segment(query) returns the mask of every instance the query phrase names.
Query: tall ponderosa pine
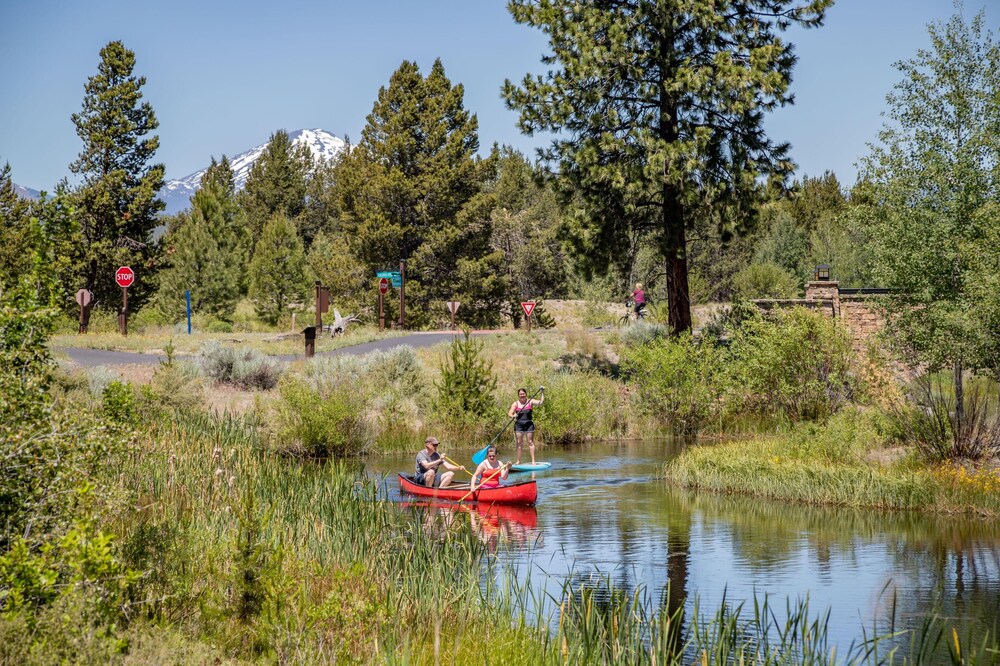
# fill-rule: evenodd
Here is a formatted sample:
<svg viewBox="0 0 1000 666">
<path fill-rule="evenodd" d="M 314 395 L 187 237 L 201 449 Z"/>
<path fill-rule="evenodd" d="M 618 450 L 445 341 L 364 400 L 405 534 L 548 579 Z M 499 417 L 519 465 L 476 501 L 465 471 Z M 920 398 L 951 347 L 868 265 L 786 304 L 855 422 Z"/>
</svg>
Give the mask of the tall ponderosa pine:
<svg viewBox="0 0 1000 666">
<path fill-rule="evenodd" d="M 967 25 L 960 16 L 928 26 L 931 48 L 919 50 L 914 58 L 896 64 L 903 78 L 888 96 L 890 122 L 880 134 L 880 143 L 865 161 L 863 174 L 869 183 L 865 197 L 872 205 L 859 209 L 871 233 L 876 280 L 893 290 L 888 325 L 900 347 L 931 368 L 952 367 L 958 420 L 962 418 L 963 369 L 971 368 L 1000 373 L 996 330 L 984 326 L 997 311 L 996 294 L 984 293 L 977 285 L 993 281 L 987 267 L 1000 265 L 996 213 L 1000 208 L 1000 46 L 993 42 L 980 13 Z"/>
<path fill-rule="evenodd" d="M 241 293 L 240 287 L 246 272 L 245 229 L 242 225 L 242 214 L 233 199 L 233 172 L 224 157 L 220 164 L 214 160 L 202 178 L 200 188 L 193 197 L 190 214 L 166 240 L 170 265 L 161 275 L 158 296 L 159 306 L 168 316 L 181 317 L 184 311 L 185 291 L 191 291 L 192 309 L 197 312 L 208 313 L 224 318 L 230 318 Z"/>
<path fill-rule="evenodd" d="M 255 247 L 253 257 L 249 267 L 250 281 L 249 297 L 253 300 L 258 317 L 274 325 L 284 315 L 288 305 L 305 300 L 311 285 L 307 280 L 305 257 L 303 247 L 292 222 L 281 213 L 276 213 L 266 225 Z"/>
<path fill-rule="evenodd" d="M 83 142 L 83 150 L 69 169 L 82 177 L 82 183 L 73 194 L 80 234 L 73 244 L 76 275 L 67 276 L 69 292 L 84 286 L 91 290 L 99 307 L 116 308 L 121 301 L 120 290 L 114 282 L 114 270 L 120 265 L 130 265 L 137 273 L 137 279 L 130 291 L 130 305 L 138 305 L 149 292 L 153 281 L 148 279 L 151 233 L 158 223 L 157 214 L 165 205 L 155 197 L 164 184 L 164 166 L 149 165 L 159 145 L 159 136 L 149 134 L 159 126 L 150 103 L 142 101 L 141 89 L 147 80 L 134 75 L 135 55 L 117 40 L 103 47 L 97 74 L 88 79 L 82 111 L 72 116 L 78 135 Z"/>
<path fill-rule="evenodd" d="M 295 146 L 286 131 L 278 130 L 271 136 L 266 148 L 252 167 L 238 201 L 246 214 L 253 244 L 260 239 L 263 228 L 275 214 L 280 214 L 294 221 L 305 209 L 308 177 L 313 165 L 311 154 L 306 146 Z"/>
<path fill-rule="evenodd" d="M 787 144 L 774 144 L 764 133 L 763 112 L 792 101 L 788 91 L 794 59 L 791 46 L 778 35 L 793 23 L 808 26 L 819 25 L 831 0 L 734 0 L 723 4 L 691 0 L 622 0 L 618 2 L 581 3 L 574 0 L 512 0 L 508 6 L 517 22 L 540 28 L 548 34 L 553 53 L 542 60 L 550 69 L 543 77 L 526 76 L 520 88 L 508 80 L 503 91 L 509 107 L 520 112 L 520 126 L 523 132 L 553 131 L 560 133 L 543 155 L 557 166 L 557 181 L 565 195 L 582 201 L 575 231 L 576 245 L 590 268 L 600 271 L 629 259 L 636 234 L 653 234 L 664 262 L 669 324 L 677 333 L 691 328 L 686 232 L 701 218 L 710 218 L 727 236 L 742 229 L 755 213 L 760 181 L 767 177 L 783 179 L 792 171 Z"/>
<path fill-rule="evenodd" d="M 436 61 L 425 79 L 414 62 L 404 62 L 392 76 L 388 86 L 381 89 L 363 132 L 361 143 L 338 163 L 336 183 L 339 209 L 354 252 L 371 271 L 395 267 L 400 259 L 408 260 L 407 311 L 410 322 L 425 323 L 437 315 L 443 320 L 447 314 L 442 305 L 432 311 L 431 304 L 454 299 L 463 301 L 464 321 L 474 324 L 496 321 L 506 287 L 499 272 L 501 256 L 489 249 L 491 229 L 489 218 L 495 199 L 481 190 L 485 168 L 475 157 L 478 145 L 476 117 L 463 108 L 464 86 L 451 84 L 440 61 Z"/>
</svg>

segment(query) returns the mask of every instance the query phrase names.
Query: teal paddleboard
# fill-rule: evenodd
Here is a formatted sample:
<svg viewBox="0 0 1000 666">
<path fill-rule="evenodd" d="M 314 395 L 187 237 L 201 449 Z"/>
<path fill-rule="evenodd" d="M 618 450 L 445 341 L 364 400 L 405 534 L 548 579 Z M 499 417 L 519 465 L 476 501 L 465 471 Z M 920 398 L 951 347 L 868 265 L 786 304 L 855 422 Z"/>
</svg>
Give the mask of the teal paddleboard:
<svg viewBox="0 0 1000 666">
<path fill-rule="evenodd" d="M 547 462 L 538 462 L 533 464 L 529 463 L 514 464 L 510 469 L 514 472 L 522 472 L 543 471 L 551 468 L 551 463 Z"/>
</svg>

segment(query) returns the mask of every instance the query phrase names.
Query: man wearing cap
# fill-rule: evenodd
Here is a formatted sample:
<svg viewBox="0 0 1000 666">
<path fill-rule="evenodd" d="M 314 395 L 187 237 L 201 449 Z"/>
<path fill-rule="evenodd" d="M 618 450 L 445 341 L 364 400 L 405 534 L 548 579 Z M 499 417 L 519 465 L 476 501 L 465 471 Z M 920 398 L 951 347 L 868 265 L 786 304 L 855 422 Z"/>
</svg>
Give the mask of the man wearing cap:
<svg viewBox="0 0 1000 666">
<path fill-rule="evenodd" d="M 442 488 L 449 486 L 456 471 L 462 468 L 448 463 L 437 451 L 439 443 L 437 439 L 431 436 L 425 440 L 425 447 L 416 455 L 416 468 L 415 479 L 417 483 L 421 483 L 428 487 L 436 486 Z M 448 471 L 440 472 L 441 467 Z"/>
</svg>

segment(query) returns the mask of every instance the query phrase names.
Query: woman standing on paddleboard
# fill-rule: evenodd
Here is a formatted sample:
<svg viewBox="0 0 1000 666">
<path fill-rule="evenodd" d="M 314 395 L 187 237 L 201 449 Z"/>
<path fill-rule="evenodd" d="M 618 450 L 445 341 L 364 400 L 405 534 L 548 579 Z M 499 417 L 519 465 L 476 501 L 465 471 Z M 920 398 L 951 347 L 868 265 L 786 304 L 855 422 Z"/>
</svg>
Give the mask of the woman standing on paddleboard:
<svg viewBox="0 0 1000 666">
<path fill-rule="evenodd" d="M 516 418 L 514 425 L 516 444 L 516 464 L 520 464 L 522 447 L 525 438 L 527 439 L 532 465 L 535 465 L 535 450 L 533 438 L 534 429 L 533 414 L 533 407 L 544 403 L 544 387 L 540 388 L 540 399 L 529 399 L 526 389 L 522 388 L 518 390 L 518 398 L 512 404 L 508 413 L 509 418 Z"/>
</svg>

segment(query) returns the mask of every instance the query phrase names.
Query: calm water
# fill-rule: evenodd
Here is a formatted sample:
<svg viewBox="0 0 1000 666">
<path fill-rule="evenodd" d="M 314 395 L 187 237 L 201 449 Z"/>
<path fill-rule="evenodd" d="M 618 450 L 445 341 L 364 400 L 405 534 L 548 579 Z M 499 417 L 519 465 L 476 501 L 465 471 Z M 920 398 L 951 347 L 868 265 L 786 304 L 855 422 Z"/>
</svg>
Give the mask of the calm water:
<svg viewBox="0 0 1000 666">
<path fill-rule="evenodd" d="M 1000 521 L 803 506 L 675 490 L 653 477 L 677 449 L 664 441 L 592 445 L 569 449 L 547 448 L 537 458 L 554 463 L 551 470 L 537 474 L 539 496 L 536 508 L 492 513 L 462 510 L 480 530 L 496 558 L 532 579 L 533 586 L 557 592 L 568 575 L 583 578 L 601 574 L 626 591 L 641 585 L 654 600 L 662 599 L 670 583 L 671 597 L 687 596 L 688 618 L 696 596 L 703 612 L 714 612 L 724 597 L 733 604 L 745 600 L 752 616 L 753 597 L 767 595 L 783 611 L 786 599 L 808 598 L 813 615 L 830 610 L 830 639 L 842 650 L 876 624 L 884 633 L 895 601 L 897 627 L 912 627 L 931 611 L 958 621 L 959 626 L 978 635 L 1000 623 Z M 386 487 L 389 499 L 400 500 L 395 472 L 412 472 L 414 455 L 369 461 L 369 472 L 389 475 Z M 463 462 L 470 459 L 453 451 L 447 455 Z M 511 478 L 532 478 L 526 473 Z"/>
</svg>

